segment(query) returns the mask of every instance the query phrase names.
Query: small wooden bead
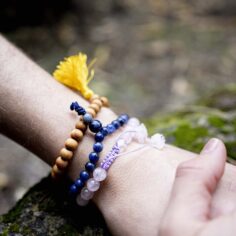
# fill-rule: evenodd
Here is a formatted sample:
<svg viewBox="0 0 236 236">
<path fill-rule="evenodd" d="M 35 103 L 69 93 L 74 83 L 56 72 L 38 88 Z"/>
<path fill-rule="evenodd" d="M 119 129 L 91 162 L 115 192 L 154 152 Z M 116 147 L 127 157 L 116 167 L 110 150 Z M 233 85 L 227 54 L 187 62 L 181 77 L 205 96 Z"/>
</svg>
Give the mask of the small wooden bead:
<svg viewBox="0 0 236 236">
<path fill-rule="evenodd" d="M 81 141 L 83 137 L 83 132 L 79 129 L 74 129 L 73 131 L 72 129 L 71 136 L 72 138 L 78 141 Z"/>
<path fill-rule="evenodd" d="M 63 170 L 65 170 L 69 163 L 67 162 L 69 161 L 65 161 L 59 156 L 56 160 L 55 164 L 57 165 L 58 169 Z"/>
<path fill-rule="evenodd" d="M 67 148 L 62 148 L 60 152 L 60 157 L 61 155 L 62 159 L 66 161 L 70 161 L 71 160 L 73 156 L 73 152 L 69 150 L 65 149 Z"/>
<path fill-rule="evenodd" d="M 81 130 L 83 133 L 86 129 L 86 125 L 82 122 L 84 121 L 78 120 L 80 121 L 77 121 L 75 126 L 76 128 Z"/>
<path fill-rule="evenodd" d="M 56 164 L 55 164 L 52 169 L 52 170 L 56 175 L 60 175 L 63 174 L 63 171 L 62 171 L 58 168 Z"/>
<path fill-rule="evenodd" d="M 89 105 L 89 109 L 90 108 L 94 109 L 96 113 L 100 111 L 100 107 L 96 104 L 93 104 L 93 103 Z"/>
<path fill-rule="evenodd" d="M 103 106 L 109 107 L 109 102 L 107 98 L 105 97 L 101 97 L 100 99 L 103 104 Z"/>
<path fill-rule="evenodd" d="M 96 99 L 99 99 L 100 98 L 99 95 L 95 94 L 91 97 L 90 102 L 91 102 Z"/>
<path fill-rule="evenodd" d="M 76 150 L 78 146 L 78 142 L 74 139 L 72 138 L 68 138 L 65 142 L 65 146 L 68 150 L 75 151 Z"/>
<path fill-rule="evenodd" d="M 94 99 L 92 102 L 92 104 L 96 104 L 101 108 L 103 104 L 102 103 L 100 99 Z"/>
<path fill-rule="evenodd" d="M 86 111 L 88 113 L 91 115 L 92 115 L 93 118 L 95 118 L 97 113 L 96 112 L 93 108 L 87 108 Z"/>
</svg>

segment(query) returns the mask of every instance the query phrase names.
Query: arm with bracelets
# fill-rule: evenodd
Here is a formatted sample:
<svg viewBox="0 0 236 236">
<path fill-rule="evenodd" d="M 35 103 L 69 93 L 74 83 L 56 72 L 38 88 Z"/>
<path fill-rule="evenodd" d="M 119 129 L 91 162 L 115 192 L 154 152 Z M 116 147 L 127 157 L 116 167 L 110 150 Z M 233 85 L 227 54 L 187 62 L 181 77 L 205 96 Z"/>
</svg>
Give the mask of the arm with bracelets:
<svg viewBox="0 0 236 236">
<path fill-rule="evenodd" d="M 156 136 L 152 140 L 144 135 L 145 130 L 136 127 L 132 137 L 132 142 L 129 141 L 124 150 L 124 139 L 127 143 L 128 138 L 123 136 L 128 134 L 125 130 L 130 125 L 129 121 L 106 138 L 102 142 L 102 148 L 98 145 L 94 147 L 95 137 L 99 140 L 97 133 L 101 131 L 101 126 L 98 132 L 93 133 L 91 127 L 85 132 L 86 126 L 92 126 L 94 120 L 99 120 L 103 128 L 120 119 L 108 106 L 107 100 L 99 96 L 82 98 L 78 93 L 59 83 L 3 38 L 0 38 L 0 131 L 4 134 L 27 148 L 52 166 L 52 175 L 58 182 L 66 173 L 76 184 L 76 197 L 81 196 L 81 191 L 84 187 L 88 187 L 87 183 L 80 187 L 77 181 L 82 171 L 92 170 L 89 174 L 81 174 L 88 182 L 93 177 L 97 181 L 104 178 L 104 172 L 97 175 L 94 171 L 99 167 L 110 166 L 108 176 L 102 181 L 92 199 L 101 211 L 111 231 L 117 235 L 157 235 L 159 224 L 168 203 L 177 165 L 184 161 L 198 156 L 196 154 L 168 145 L 163 146 L 163 138 Z M 213 208 L 219 211 L 225 210 L 223 202 L 228 199 L 235 207 L 235 191 L 229 191 L 225 186 L 229 184 L 235 185 L 236 173 L 235 167 L 227 165 L 223 179 L 214 195 L 214 203 Z M 95 166 L 86 163 L 97 158 L 89 156 L 94 150 L 99 151 L 100 157 Z M 76 100 L 79 106 L 85 109 L 85 113 L 78 115 L 81 111 L 77 105 L 72 105 L 72 112 L 69 105 Z M 146 141 L 141 143 L 135 139 L 145 137 Z M 88 120 L 84 119 L 85 114 L 91 114 Z M 108 156 L 113 149 L 115 155 Z M 115 152 L 118 147 L 120 154 Z M 82 205 L 87 203 L 79 201 Z M 85 195 L 90 199 L 91 195 Z M 138 122 L 130 119 L 133 123 Z M 138 129 L 143 130 L 138 133 Z"/>
</svg>

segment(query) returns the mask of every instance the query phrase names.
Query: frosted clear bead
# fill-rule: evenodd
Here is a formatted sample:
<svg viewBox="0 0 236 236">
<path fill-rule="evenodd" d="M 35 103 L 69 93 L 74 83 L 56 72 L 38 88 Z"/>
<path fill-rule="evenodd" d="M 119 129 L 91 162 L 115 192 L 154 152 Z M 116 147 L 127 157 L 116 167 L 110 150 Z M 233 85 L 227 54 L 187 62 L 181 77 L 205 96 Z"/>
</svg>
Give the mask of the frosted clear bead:
<svg viewBox="0 0 236 236">
<path fill-rule="evenodd" d="M 93 178 L 90 178 L 87 182 L 87 187 L 89 191 L 94 192 L 98 190 L 100 186 L 100 183 Z"/>
<path fill-rule="evenodd" d="M 148 133 L 146 128 L 144 124 L 141 124 L 141 125 L 137 127 L 136 131 L 137 131 L 134 137 L 135 140 L 140 143 L 144 143 L 146 142 L 148 137 Z"/>
<path fill-rule="evenodd" d="M 128 122 L 128 126 L 135 127 L 139 126 L 140 125 L 140 121 L 136 118 L 130 118 Z"/>
<path fill-rule="evenodd" d="M 159 149 L 163 149 L 165 145 L 166 140 L 165 139 L 164 135 L 160 134 L 156 133 L 158 134 L 154 134 L 151 138 L 151 144 L 157 148 Z"/>
<path fill-rule="evenodd" d="M 117 142 L 117 146 L 119 147 L 120 151 L 120 152 L 124 152 L 126 150 L 127 146 L 127 145 L 124 139 L 119 139 Z"/>
<path fill-rule="evenodd" d="M 80 206 L 86 206 L 87 205 L 89 201 L 87 200 L 85 200 L 82 198 L 81 197 L 79 194 L 76 199 L 77 204 Z"/>
<path fill-rule="evenodd" d="M 87 200 L 91 199 L 92 198 L 94 193 L 87 188 L 85 186 L 81 191 L 80 195 L 82 199 Z"/>
<path fill-rule="evenodd" d="M 128 132 L 123 135 L 122 136 L 122 137 L 124 140 L 126 144 L 130 144 L 131 143 L 134 136 L 134 133 L 130 132 Z"/>
<path fill-rule="evenodd" d="M 95 180 L 100 182 L 106 179 L 107 175 L 106 169 L 105 171 L 103 168 L 99 167 L 95 169 L 93 173 L 93 176 Z"/>
</svg>

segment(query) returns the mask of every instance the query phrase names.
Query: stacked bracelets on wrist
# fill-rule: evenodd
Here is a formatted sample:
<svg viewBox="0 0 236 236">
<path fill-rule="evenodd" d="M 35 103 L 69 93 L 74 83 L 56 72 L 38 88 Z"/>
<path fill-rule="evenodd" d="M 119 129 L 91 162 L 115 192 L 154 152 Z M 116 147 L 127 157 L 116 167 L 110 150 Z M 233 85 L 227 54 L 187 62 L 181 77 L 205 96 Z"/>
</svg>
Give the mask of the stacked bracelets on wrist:
<svg viewBox="0 0 236 236">
<path fill-rule="evenodd" d="M 75 199 L 78 205 L 85 206 L 95 193 L 100 187 L 100 182 L 104 181 L 107 177 L 107 172 L 116 159 L 120 156 L 137 151 L 150 146 L 160 150 L 165 146 L 165 139 L 163 135 L 159 134 L 155 134 L 149 139 L 147 130 L 144 124 L 140 124 L 139 120 L 135 118 L 130 119 L 127 114 L 123 114 L 109 124 L 104 127 L 99 120 L 94 119 L 103 106 L 108 107 L 108 99 L 105 97 L 100 97 L 93 92 L 88 86 L 88 84 L 94 76 L 94 72 L 91 68 L 94 62 L 93 60 L 88 66 L 87 63 L 87 56 L 81 53 L 67 58 L 59 64 L 53 75 L 55 79 L 75 90 L 79 91 L 84 98 L 88 100 L 90 104 L 86 110 L 76 102 L 72 102 L 70 109 L 78 113 L 79 119 L 71 133 L 69 138 L 65 141 L 65 147 L 61 149 L 60 153 L 55 162 L 52 168 L 51 175 L 53 179 L 57 179 L 64 173 L 72 159 L 74 153 L 77 148 L 79 143 L 83 138 L 88 127 L 90 131 L 94 134 L 94 139 L 95 141 L 92 148 L 92 152 L 88 156 L 88 160 L 84 166 L 84 169 L 80 171 L 79 176 L 71 186 L 69 191 L 71 196 Z M 116 140 L 112 148 L 97 168 L 96 165 L 99 160 L 101 151 L 103 150 L 103 142 L 105 138 L 118 130 L 119 129 L 123 130 Z M 139 144 L 136 149 L 125 152 L 127 148 L 133 141 Z"/>
</svg>

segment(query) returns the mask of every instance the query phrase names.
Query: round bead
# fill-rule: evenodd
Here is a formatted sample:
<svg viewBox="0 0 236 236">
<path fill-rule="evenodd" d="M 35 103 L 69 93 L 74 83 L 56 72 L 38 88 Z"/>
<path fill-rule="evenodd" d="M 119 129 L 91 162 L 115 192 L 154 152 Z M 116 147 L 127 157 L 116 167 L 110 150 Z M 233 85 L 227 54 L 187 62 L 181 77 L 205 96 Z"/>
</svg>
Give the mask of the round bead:
<svg viewBox="0 0 236 236">
<path fill-rule="evenodd" d="M 121 126 L 123 126 L 125 124 L 125 120 L 121 117 L 117 117 L 119 118 L 117 119 Z"/>
<path fill-rule="evenodd" d="M 145 143 L 148 137 L 148 133 L 146 128 L 144 124 L 141 124 L 141 125 L 137 127 L 136 131 L 137 131 L 134 137 L 135 140 L 137 140 L 137 142 L 141 143 Z"/>
<path fill-rule="evenodd" d="M 79 194 L 76 198 L 76 203 L 80 206 L 86 206 L 87 205 L 89 201 L 87 200 L 82 199 L 80 195 Z"/>
<path fill-rule="evenodd" d="M 68 161 L 64 161 L 60 156 L 56 159 L 55 165 L 56 164 L 59 169 L 64 170 L 68 165 Z"/>
<path fill-rule="evenodd" d="M 96 142 L 93 146 L 93 148 L 94 152 L 99 153 L 103 150 L 103 146 L 102 143 L 98 142 Z"/>
<path fill-rule="evenodd" d="M 79 129 L 74 129 L 73 131 L 72 129 L 71 136 L 72 138 L 78 141 L 81 141 L 83 138 L 83 132 Z"/>
<path fill-rule="evenodd" d="M 92 96 L 90 100 L 90 102 L 91 102 L 96 99 L 100 99 L 99 95 L 96 94 L 92 95 Z"/>
<path fill-rule="evenodd" d="M 90 116 L 91 114 L 94 119 L 96 116 L 96 111 L 95 110 L 91 108 L 87 108 L 86 112 L 90 114 Z"/>
<path fill-rule="evenodd" d="M 52 169 L 53 172 L 57 175 L 61 175 L 63 172 L 58 168 L 56 164 L 55 163 Z"/>
<path fill-rule="evenodd" d="M 94 99 L 92 102 L 92 104 L 95 104 L 99 106 L 101 110 L 102 105 L 103 105 L 100 99 Z"/>
<path fill-rule="evenodd" d="M 72 102 L 70 106 L 70 110 L 74 110 L 75 108 L 75 102 Z"/>
<path fill-rule="evenodd" d="M 71 185 L 70 188 L 69 193 L 73 195 L 74 195 L 78 193 L 78 189 L 75 184 Z"/>
<path fill-rule="evenodd" d="M 104 140 L 104 136 L 102 132 L 97 132 L 99 133 L 96 133 L 95 137 L 95 141 L 98 142 L 102 142 Z"/>
<path fill-rule="evenodd" d="M 120 152 L 124 152 L 126 149 L 127 145 L 124 139 L 119 139 L 117 142 L 117 146 L 119 147 L 120 151 Z"/>
<path fill-rule="evenodd" d="M 120 123 L 116 120 L 115 119 L 112 123 L 112 125 L 116 128 L 114 129 L 118 129 L 120 127 Z"/>
<path fill-rule="evenodd" d="M 101 97 L 100 100 L 102 101 L 103 105 L 104 106 L 109 107 L 109 102 L 107 98 L 105 97 Z"/>
<path fill-rule="evenodd" d="M 94 120 L 89 124 L 89 128 L 92 132 L 96 133 L 101 130 L 102 126 L 101 122 L 97 120 Z"/>
<path fill-rule="evenodd" d="M 91 114 L 87 113 L 83 116 L 84 123 L 88 124 L 92 122 L 93 119 Z"/>
<path fill-rule="evenodd" d="M 88 172 L 92 172 L 95 168 L 95 165 L 93 163 L 89 162 L 87 162 L 85 166 L 85 167 Z"/>
<path fill-rule="evenodd" d="M 126 144 L 130 144 L 134 136 L 134 133 L 128 132 L 123 135 L 122 136 L 122 137 L 125 141 Z"/>
<path fill-rule="evenodd" d="M 75 184 L 77 188 L 81 189 L 84 185 L 84 182 L 79 178 L 73 183 Z"/>
<path fill-rule="evenodd" d="M 89 191 L 94 192 L 98 190 L 100 186 L 100 183 L 94 179 L 92 178 L 90 178 L 87 182 L 87 187 Z"/>
<path fill-rule="evenodd" d="M 140 125 L 140 121 L 136 118 L 132 118 L 130 119 L 129 120 L 127 124 L 129 125 L 127 126 L 136 127 Z"/>
<path fill-rule="evenodd" d="M 115 131 L 115 129 L 114 125 L 110 124 L 108 124 L 107 127 L 108 133 L 111 134 Z"/>
<path fill-rule="evenodd" d="M 101 131 L 104 136 L 104 137 L 108 135 L 108 131 L 107 127 L 103 127 L 101 130 Z"/>
<path fill-rule="evenodd" d="M 62 159 L 66 161 L 70 161 L 71 160 L 73 156 L 73 152 L 69 150 L 65 149 L 67 148 L 62 148 L 60 152 L 60 157 L 61 155 Z"/>
<path fill-rule="evenodd" d="M 65 141 L 65 147 L 70 150 L 72 151 L 76 150 L 78 146 L 78 143 L 75 139 L 69 138 Z"/>
<path fill-rule="evenodd" d="M 107 175 L 107 174 L 106 170 L 102 169 L 104 168 L 98 167 L 94 170 L 93 175 L 93 176 L 95 180 L 100 182 L 106 179 Z"/>
<path fill-rule="evenodd" d="M 127 114 L 123 114 L 119 117 L 122 117 L 124 119 L 125 123 L 127 123 L 129 119 L 129 116 Z"/>
<path fill-rule="evenodd" d="M 96 113 L 100 111 L 100 106 L 96 104 L 93 103 L 89 105 L 89 109 L 90 108 L 94 109 Z"/>
<path fill-rule="evenodd" d="M 75 127 L 83 132 L 86 130 L 86 126 L 83 121 L 79 120 L 78 122 L 77 120 Z"/>
<path fill-rule="evenodd" d="M 82 199 L 87 200 L 89 200 L 93 197 L 94 193 L 87 188 L 85 186 L 81 191 L 80 195 Z"/>
<path fill-rule="evenodd" d="M 81 171 L 80 176 L 81 181 L 85 182 L 86 181 L 89 179 L 89 173 L 86 171 Z"/>
<path fill-rule="evenodd" d="M 164 135 L 160 134 L 156 133 L 158 134 L 154 134 L 151 138 L 151 144 L 157 148 L 161 150 L 162 149 L 164 148 L 166 140 L 165 139 Z"/>
<path fill-rule="evenodd" d="M 91 152 L 89 155 L 89 159 L 91 163 L 96 164 L 99 159 L 99 157 L 97 153 L 95 152 Z"/>
</svg>

